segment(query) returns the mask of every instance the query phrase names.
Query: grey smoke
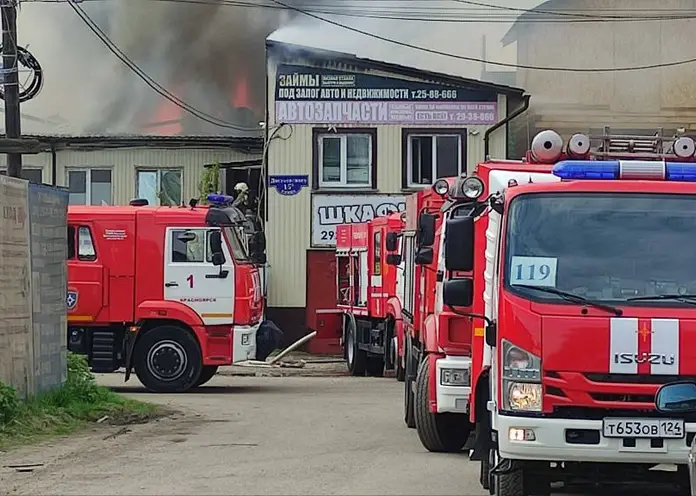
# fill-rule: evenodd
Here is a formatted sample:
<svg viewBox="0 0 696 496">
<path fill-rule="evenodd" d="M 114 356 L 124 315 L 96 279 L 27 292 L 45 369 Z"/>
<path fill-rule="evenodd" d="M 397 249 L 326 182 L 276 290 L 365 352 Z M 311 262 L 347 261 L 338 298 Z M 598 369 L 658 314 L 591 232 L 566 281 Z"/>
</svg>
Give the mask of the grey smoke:
<svg viewBox="0 0 696 496">
<path fill-rule="evenodd" d="M 245 127 L 254 127 L 262 120 L 265 103 L 265 38 L 278 28 L 289 24 L 294 33 L 289 39 L 296 43 L 358 53 L 362 56 L 416 65 L 430 65 L 432 70 L 477 77 L 482 67 L 377 43 L 373 39 L 315 22 L 304 21 L 298 24 L 297 14 L 283 10 L 232 6 L 212 0 L 206 5 L 144 0 L 85 1 L 80 5 L 100 26 L 124 53 L 157 82 L 197 109 Z M 163 100 L 107 50 L 65 3 L 54 4 L 24 2 L 19 15 L 20 44 L 27 45 L 44 66 L 46 81 L 42 94 L 22 107 L 22 113 L 44 119 L 43 124 L 27 119 L 23 120 L 24 132 L 105 133 L 143 133 L 142 124 L 152 119 Z M 495 47 L 508 25 L 464 25 L 351 18 L 342 16 L 334 18 L 339 22 L 421 45 L 432 45 L 441 50 L 476 56 L 480 54 L 480 35 L 489 32 L 489 44 Z M 231 134 L 235 131 L 210 124 L 184 113 L 187 134 Z M 249 110 L 235 109 L 229 103 L 233 89 L 241 78 L 247 81 Z M 336 0 L 284 0 L 285 3 L 306 7 L 311 4 L 337 6 Z M 398 13 L 399 2 L 388 1 L 383 9 Z M 423 4 L 449 3 L 445 0 L 423 0 Z M 381 0 L 372 0 L 369 5 L 376 6 Z M 268 0 L 254 0 L 269 5 Z"/>
</svg>

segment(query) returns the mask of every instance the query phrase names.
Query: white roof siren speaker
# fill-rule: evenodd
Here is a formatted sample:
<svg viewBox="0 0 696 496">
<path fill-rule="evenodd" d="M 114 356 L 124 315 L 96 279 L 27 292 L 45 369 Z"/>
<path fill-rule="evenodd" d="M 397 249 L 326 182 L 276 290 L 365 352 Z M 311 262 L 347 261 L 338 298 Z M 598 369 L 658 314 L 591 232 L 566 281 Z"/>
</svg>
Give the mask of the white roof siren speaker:
<svg viewBox="0 0 696 496">
<path fill-rule="evenodd" d="M 696 152 L 696 144 L 692 138 L 687 136 L 681 136 L 674 141 L 673 147 L 675 155 L 681 158 L 688 158 L 693 157 Z"/>
<path fill-rule="evenodd" d="M 589 136 L 581 133 L 573 134 L 568 143 L 568 154 L 578 157 L 586 156 L 590 151 L 591 145 Z"/>
<path fill-rule="evenodd" d="M 546 130 L 537 134 L 532 141 L 531 148 L 531 153 L 534 159 L 540 162 L 545 163 L 553 162 L 559 159 L 563 151 L 563 141 L 561 136 L 556 132 L 552 130 Z"/>
</svg>

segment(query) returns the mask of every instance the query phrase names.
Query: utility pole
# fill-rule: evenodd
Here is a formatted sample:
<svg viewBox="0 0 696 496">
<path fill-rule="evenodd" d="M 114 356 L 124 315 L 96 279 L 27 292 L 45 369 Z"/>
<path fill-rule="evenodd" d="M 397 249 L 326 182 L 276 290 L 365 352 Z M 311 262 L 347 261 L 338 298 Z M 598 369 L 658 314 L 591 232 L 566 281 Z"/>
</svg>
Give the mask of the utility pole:
<svg viewBox="0 0 696 496">
<path fill-rule="evenodd" d="M 5 113 L 5 133 L 7 139 L 21 139 L 21 127 L 17 47 L 17 28 L 16 24 L 17 16 L 17 0 L 0 0 L 0 11 L 2 18 L 2 58 Z M 11 177 L 21 177 L 22 167 L 22 153 L 7 153 L 7 175 Z"/>
</svg>

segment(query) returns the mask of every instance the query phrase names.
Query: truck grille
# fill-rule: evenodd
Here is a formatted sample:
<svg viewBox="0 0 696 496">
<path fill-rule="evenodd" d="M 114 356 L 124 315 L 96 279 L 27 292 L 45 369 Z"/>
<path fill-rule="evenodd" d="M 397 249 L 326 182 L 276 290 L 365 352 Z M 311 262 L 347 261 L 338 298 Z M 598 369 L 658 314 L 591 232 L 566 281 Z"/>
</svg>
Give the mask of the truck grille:
<svg viewBox="0 0 696 496">
<path fill-rule="evenodd" d="M 545 389 L 545 408 L 552 407 L 551 417 L 563 418 L 600 420 L 605 417 L 660 417 L 665 415 L 657 413 L 654 408 L 655 395 L 660 385 L 679 380 L 696 380 L 696 376 L 641 375 L 587 373 L 552 371 L 544 371 L 543 381 Z M 683 416 L 687 422 L 696 421 L 696 415 Z"/>
</svg>

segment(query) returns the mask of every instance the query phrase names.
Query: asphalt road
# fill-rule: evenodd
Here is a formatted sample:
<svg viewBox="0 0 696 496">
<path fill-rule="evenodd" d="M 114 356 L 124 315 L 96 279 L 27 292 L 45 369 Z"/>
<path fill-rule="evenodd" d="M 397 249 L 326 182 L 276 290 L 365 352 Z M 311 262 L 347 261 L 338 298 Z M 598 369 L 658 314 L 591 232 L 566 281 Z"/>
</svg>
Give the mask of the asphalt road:
<svg viewBox="0 0 696 496">
<path fill-rule="evenodd" d="M 218 377 L 196 392 L 176 395 L 152 395 L 145 392 L 136 381 L 122 387 L 122 375 L 100 376 L 100 382 L 139 399 L 166 404 L 181 411 L 179 415 L 143 425 L 96 427 L 90 432 L 31 448 L 0 454 L 0 494 L 213 495 L 217 494 L 298 495 L 485 495 L 478 484 L 478 464 L 469 462 L 467 456 L 428 453 L 422 448 L 415 432 L 406 428 L 402 419 L 402 384 L 392 379 L 361 379 L 346 377 Z M 21 473 L 5 466 L 19 463 L 41 463 L 33 472 Z"/>
</svg>

